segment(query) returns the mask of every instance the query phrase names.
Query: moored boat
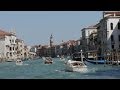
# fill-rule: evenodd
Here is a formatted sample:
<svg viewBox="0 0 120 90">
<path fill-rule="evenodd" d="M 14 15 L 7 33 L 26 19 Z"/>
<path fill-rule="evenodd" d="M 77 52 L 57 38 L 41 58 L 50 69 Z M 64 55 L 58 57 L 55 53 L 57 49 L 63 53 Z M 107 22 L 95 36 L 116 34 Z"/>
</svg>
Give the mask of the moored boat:
<svg viewBox="0 0 120 90">
<path fill-rule="evenodd" d="M 107 61 L 108 63 L 108 61 L 101 57 L 97 57 L 97 59 L 93 58 L 87 58 L 86 61 L 87 61 L 94 64 L 105 64 Z"/>
<path fill-rule="evenodd" d="M 106 60 L 91 60 L 87 59 L 86 61 L 87 61 L 94 64 L 102 64 L 106 63 Z"/>
</svg>

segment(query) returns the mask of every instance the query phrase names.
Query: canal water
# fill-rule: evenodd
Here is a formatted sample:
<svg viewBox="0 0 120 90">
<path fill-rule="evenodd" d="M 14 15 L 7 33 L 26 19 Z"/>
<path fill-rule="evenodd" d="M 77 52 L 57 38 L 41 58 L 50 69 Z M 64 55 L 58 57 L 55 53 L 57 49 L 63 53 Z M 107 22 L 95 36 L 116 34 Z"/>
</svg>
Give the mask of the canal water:
<svg viewBox="0 0 120 90">
<path fill-rule="evenodd" d="M 0 63 L 0 79 L 120 79 L 120 66 L 113 66 L 109 65 L 99 64 L 98 65 L 87 62 L 84 62 L 87 64 L 88 68 L 88 72 L 84 73 L 76 72 L 69 72 L 65 70 L 65 64 L 64 64 L 65 62 L 60 60 L 59 58 L 54 58 L 53 61 L 54 61 L 53 64 L 44 64 L 44 61 L 42 59 L 34 60 L 30 60 L 22 62 L 24 63 L 24 64 L 20 66 L 16 65 L 15 62 L 8 62 Z"/>
</svg>

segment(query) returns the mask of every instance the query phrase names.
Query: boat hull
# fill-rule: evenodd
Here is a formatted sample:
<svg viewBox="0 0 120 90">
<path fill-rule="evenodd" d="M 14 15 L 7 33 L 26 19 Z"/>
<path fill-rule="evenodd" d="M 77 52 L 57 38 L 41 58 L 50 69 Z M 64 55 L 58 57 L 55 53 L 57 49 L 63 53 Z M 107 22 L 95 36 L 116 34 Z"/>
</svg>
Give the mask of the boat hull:
<svg viewBox="0 0 120 90">
<path fill-rule="evenodd" d="M 67 62 L 66 65 L 66 70 L 68 71 L 75 72 L 73 71 L 78 72 L 87 72 L 88 71 L 87 67 L 83 62 L 77 61 L 71 61 L 71 60 Z M 76 64 L 78 65 L 75 65 Z"/>
<path fill-rule="evenodd" d="M 71 67 L 67 66 L 66 69 L 67 71 L 76 72 L 87 72 L 89 70 L 85 67 L 80 67 L 82 68 L 76 67 Z"/>
<path fill-rule="evenodd" d="M 23 65 L 23 63 L 16 63 L 16 65 Z"/>
<path fill-rule="evenodd" d="M 95 64 L 105 64 L 107 62 L 104 60 L 86 60 L 89 62 Z"/>
<path fill-rule="evenodd" d="M 52 61 L 46 61 L 43 63 L 48 64 L 52 64 L 54 62 Z"/>
</svg>

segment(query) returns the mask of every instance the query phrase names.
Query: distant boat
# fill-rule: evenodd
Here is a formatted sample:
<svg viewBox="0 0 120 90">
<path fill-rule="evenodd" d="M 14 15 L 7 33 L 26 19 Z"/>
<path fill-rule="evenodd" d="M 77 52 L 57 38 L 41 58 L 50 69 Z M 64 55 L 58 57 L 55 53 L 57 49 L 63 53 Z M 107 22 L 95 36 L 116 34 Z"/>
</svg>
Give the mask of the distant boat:
<svg viewBox="0 0 120 90">
<path fill-rule="evenodd" d="M 62 55 L 60 58 L 60 60 L 65 60 L 64 56 Z"/>
<path fill-rule="evenodd" d="M 16 61 L 16 65 L 23 65 L 23 61 L 19 59 L 17 60 Z"/>
<path fill-rule="evenodd" d="M 53 62 L 52 58 L 50 57 L 42 57 L 44 61 L 45 64 L 52 64 Z"/>
</svg>

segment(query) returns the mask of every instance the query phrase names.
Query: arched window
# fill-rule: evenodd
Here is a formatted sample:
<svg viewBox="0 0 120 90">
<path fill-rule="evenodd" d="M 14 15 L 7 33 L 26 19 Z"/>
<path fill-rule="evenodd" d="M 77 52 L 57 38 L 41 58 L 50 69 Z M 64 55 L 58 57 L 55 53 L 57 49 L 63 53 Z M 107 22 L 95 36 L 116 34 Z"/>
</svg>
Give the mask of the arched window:
<svg viewBox="0 0 120 90">
<path fill-rule="evenodd" d="M 115 36 L 111 35 L 111 41 L 114 41 L 114 37 Z"/>
<path fill-rule="evenodd" d="M 110 23 L 111 30 L 113 30 L 113 23 Z"/>
<path fill-rule="evenodd" d="M 120 42 L 120 35 L 118 35 L 118 39 Z"/>
</svg>

